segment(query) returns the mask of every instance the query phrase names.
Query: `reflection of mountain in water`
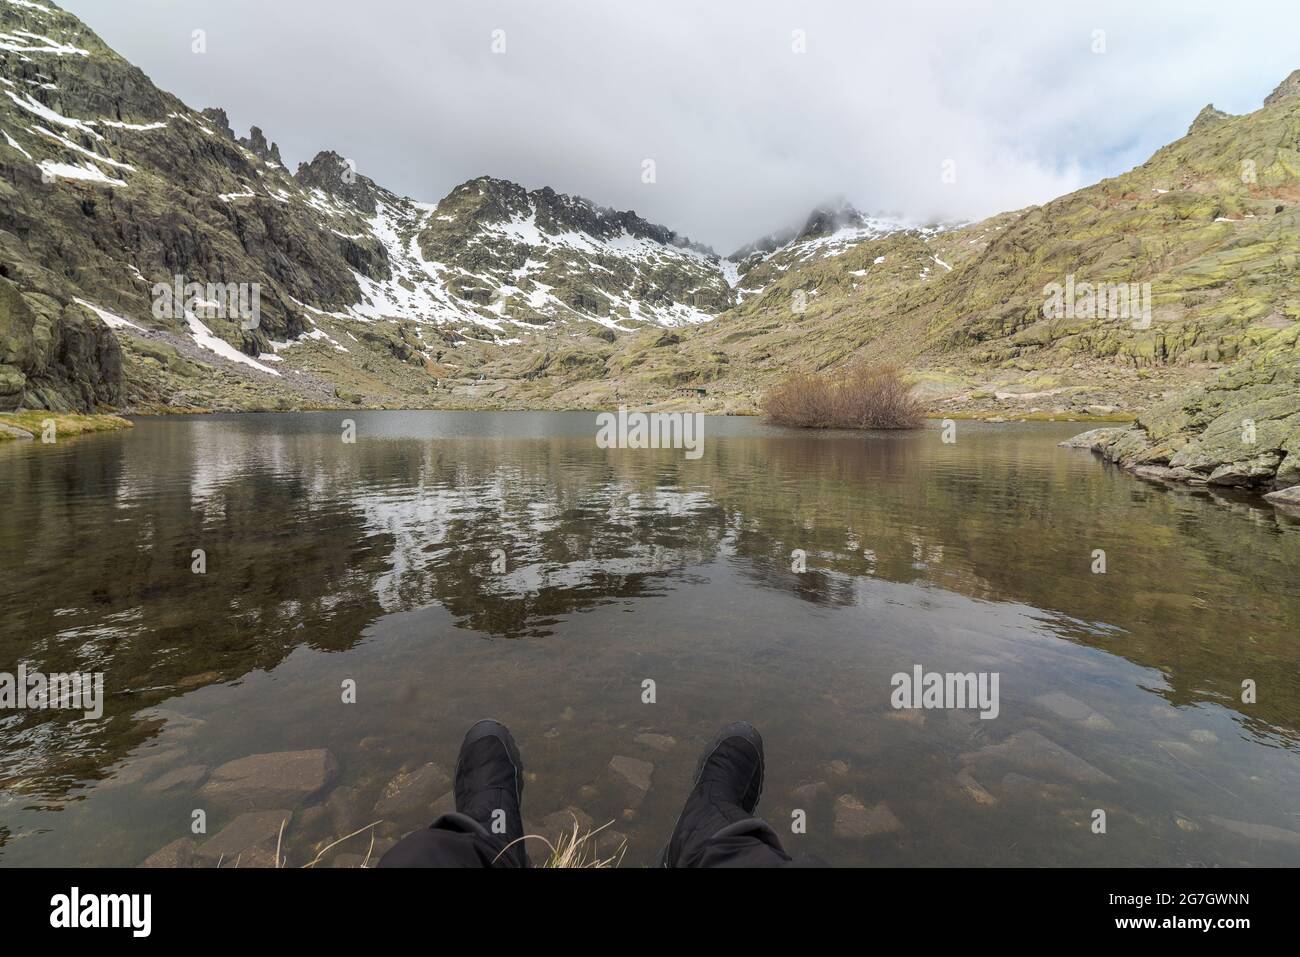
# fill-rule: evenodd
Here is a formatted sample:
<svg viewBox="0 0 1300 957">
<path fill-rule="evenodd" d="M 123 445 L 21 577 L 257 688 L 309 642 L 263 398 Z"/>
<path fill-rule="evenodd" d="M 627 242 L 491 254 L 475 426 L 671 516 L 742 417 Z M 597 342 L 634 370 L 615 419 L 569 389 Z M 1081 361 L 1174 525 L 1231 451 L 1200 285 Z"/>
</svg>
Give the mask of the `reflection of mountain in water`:
<svg viewBox="0 0 1300 957">
<path fill-rule="evenodd" d="M 343 445 L 330 421 L 288 416 L 277 420 L 196 420 L 143 424 L 133 433 L 1 461 L 12 505 L 0 514 L 0 669 L 103 670 L 112 693 L 103 722 L 74 722 L 44 713 L 4 717 L 5 787 L 53 798 L 102 773 L 157 728 L 131 716 L 184 690 L 273 668 L 299 644 L 325 651 L 352 647 L 369 624 L 383 614 L 439 603 L 464 627 L 491 637 L 534 638 L 557 634 L 565 617 L 597 605 L 631 598 L 664 597 L 722 559 L 757 586 L 786 591 L 815 606 L 853 606 L 862 577 L 929 584 L 983 600 L 1019 602 L 1042 609 L 1056 634 L 1163 672 L 1173 704 L 1211 701 L 1238 709 L 1259 735 L 1300 727 L 1292 622 L 1300 619 L 1293 579 L 1298 539 L 1272 517 L 1250 510 L 1245 517 L 1111 474 L 1031 433 L 972 435 L 956 447 L 944 447 L 929 433 L 877 437 L 753 435 L 711 439 L 698 463 L 674 454 L 600 451 L 589 438 L 390 438 Z M 1237 703 L 1243 676 L 1271 689 L 1252 710 Z M 1088 573 L 1094 548 L 1107 549 L 1108 574 Z M 190 571 L 195 547 L 206 551 L 207 574 Z M 791 571 L 793 549 L 806 552 L 808 572 Z M 504 552 L 505 572 L 492 568 L 496 548 Z"/>
<path fill-rule="evenodd" d="M 99 722 L 72 721 L 58 712 L 32 712 L 4 716 L 5 784 L 40 781 L 44 793 L 56 793 L 95 774 L 140 742 L 149 729 L 131 725 L 135 711 L 202 684 L 237 678 L 252 669 L 272 669 L 298 644 L 326 650 L 348 647 L 381 610 L 371 588 L 384 554 L 355 510 L 312 489 L 316 477 L 284 466 L 299 452 L 292 441 L 199 428 L 170 430 L 144 448 L 117 442 L 89 442 L 5 463 L 14 506 L 0 518 L 0 560 L 5 570 L 0 588 L 0 669 L 13 670 L 20 660 L 42 672 L 105 671 L 105 719 Z M 196 547 L 206 552 L 207 574 L 191 571 Z"/>
<path fill-rule="evenodd" d="M 648 486 L 637 474 L 621 474 L 602 461 L 604 453 L 570 444 L 531 443 L 527 462 L 501 463 L 498 446 L 457 438 L 432 444 L 388 443 L 382 452 L 383 488 L 357 495 L 354 503 L 365 514 L 366 528 L 389 537 L 388 570 L 375 580 L 375 594 L 386 611 L 405 610 L 438 601 L 454 613 L 462 626 L 504 637 L 549 635 L 559 617 L 605 601 L 658 593 L 654 580 L 713 560 L 726 522 L 703 490 L 683 491 L 670 485 Z"/>
</svg>

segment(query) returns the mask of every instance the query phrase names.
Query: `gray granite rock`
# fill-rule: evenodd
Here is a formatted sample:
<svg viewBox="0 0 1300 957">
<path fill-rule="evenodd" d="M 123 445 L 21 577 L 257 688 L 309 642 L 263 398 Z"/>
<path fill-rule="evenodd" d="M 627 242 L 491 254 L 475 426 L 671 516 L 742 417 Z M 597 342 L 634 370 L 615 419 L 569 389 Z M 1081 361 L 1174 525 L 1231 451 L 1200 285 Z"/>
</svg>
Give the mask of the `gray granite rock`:
<svg viewBox="0 0 1300 957">
<path fill-rule="evenodd" d="M 338 774 L 338 764 L 331 752 L 324 749 L 252 755 L 229 762 L 216 768 L 200 792 L 204 799 L 218 806 L 239 809 L 296 806 L 328 786 Z"/>
</svg>

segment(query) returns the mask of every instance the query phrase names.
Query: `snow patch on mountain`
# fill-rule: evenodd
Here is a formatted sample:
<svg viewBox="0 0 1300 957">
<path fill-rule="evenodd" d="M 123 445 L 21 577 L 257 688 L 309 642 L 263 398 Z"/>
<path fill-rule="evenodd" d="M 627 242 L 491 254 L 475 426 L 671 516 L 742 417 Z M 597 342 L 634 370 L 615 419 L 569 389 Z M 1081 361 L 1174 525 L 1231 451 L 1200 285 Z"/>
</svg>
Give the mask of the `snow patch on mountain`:
<svg viewBox="0 0 1300 957">
<path fill-rule="evenodd" d="M 29 128 L 29 132 L 40 134 L 56 141 L 66 148 L 83 155 L 89 159 L 98 163 L 103 163 L 127 171 L 134 171 L 135 167 L 127 163 L 116 160 L 87 149 L 61 135 L 41 126 Z"/>
<path fill-rule="evenodd" d="M 98 125 L 117 129 L 133 131 L 150 131 L 167 128 L 168 124 L 162 121 L 144 124 L 135 124 L 127 122 L 103 119 L 92 121 L 87 121 L 94 125 Z"/>
<path fill-rule="evenodd" d="M 4 137 L 10 147 L 23 154 L 29 160 L 34 160 L 31 154 L 24 148 L 6 131 L 0 130 Z"/>
<path fill-rule="evenodd" d="M 279 377 L 280 373 L 246 355 L 212 333 L 210 329 L 191 311 L 187 309 L 184 314 L 191 336 L 197 345 L 229 361 L 245 365 L 272 376 Z"/>
<path fill-rule="evenodd" d="M 44 177 L 51 180 L 63 179 L 68 180 L 77 180 L 96 183 L 109 186 L 125 186 L 127 182 L 108 176 L 91 162 L 85 161 L 79 166 L 47 160 L 43 160 L 38 165 Z"/>
<path fill-rule="evenodd" d="M 441 325 L 468 321 L 498 331 L 502 322 L 459 306 L 448 291 L 443 277 L 449 267 L 425 259 L 417 239 L 422 224 L 432 213 L 432 207 L 407 200 L 391 204 L 381 202 L 369 226 L 372 235 L 382 243 L 388 252 L 391 275 L 388 280 L 374 280 L 354 270 L 353 275 L 362 293 L 361 301 L 348 307 L 346 311 L 353 318 L 363 321 L 398 318 Z"/>
<path fill-rule="evenodd" d="M 83 299 L 74 297 L 74 301 L 95 314 L 108 326 L 113 329 L 126 328 L 134 329 L 141 332 L 145 331 L 142 327 Z"/>
<path fill-rule="evenodd" d="M 60 42 L 48 37 L 22 30 L 16 30 L 11 33 L 0 32 L 0 50 L 25 54 L 35 54 L 48 53 L 57 56 L 90 56 L 89 51 L 84 49 Z"/>
<path fill-rule="evenodd" d="M 67 117 L 48 107 L 26 94 L 20 96 L 9 90 L 5 90 L 6 95 L 19 107 L 41 118 L 59 125 L 78 130 L 97 140 L 102 140 L 103 136 L 81 120 Z"/>
</svg>

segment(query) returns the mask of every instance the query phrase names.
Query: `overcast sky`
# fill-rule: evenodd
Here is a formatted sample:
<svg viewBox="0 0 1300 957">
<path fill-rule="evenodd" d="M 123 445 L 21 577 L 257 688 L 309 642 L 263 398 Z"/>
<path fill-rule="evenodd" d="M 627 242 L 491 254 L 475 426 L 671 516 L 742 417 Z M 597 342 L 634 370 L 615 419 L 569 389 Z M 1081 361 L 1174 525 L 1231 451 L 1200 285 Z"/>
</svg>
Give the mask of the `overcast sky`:
<svg viewBox="0 0 1300 957">
<path fill-rule="evenodd" d="M 628 208 L 725 252 L 801 218 L 814 204 L 842 195 L 866 212 L 897 213 L 916 220 L 973 218 L 1042 201 L 1139 164 L 1161 145 L 1180 136 L 1207 101 L 1232 113 L 1250 112 L 1300 61 L 1300 2 L 1061 2 L 1057 0 L 880 3 L 861 0 L 58 0 L 160 85 L 196 108 L 223 106 L 240 134 L 256 123 L 278 144 L 290 166 L 333 148 L 387 188 L 430 202 L 465 180 L 484 173 L 585 196 L 602 205 Z M 207 53 L 191 52 L 195 29 L 206 30 Z M 655 183 L 642 182 L 646 159 L 655 161 Z"/>
</svg>

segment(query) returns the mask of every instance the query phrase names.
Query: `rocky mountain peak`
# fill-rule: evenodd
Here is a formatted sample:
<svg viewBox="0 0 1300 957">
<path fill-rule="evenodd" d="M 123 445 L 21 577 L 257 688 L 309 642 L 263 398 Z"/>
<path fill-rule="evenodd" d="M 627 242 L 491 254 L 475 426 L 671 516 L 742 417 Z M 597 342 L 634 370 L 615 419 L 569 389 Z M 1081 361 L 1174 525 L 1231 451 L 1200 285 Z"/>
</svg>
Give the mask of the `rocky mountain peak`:
<svg viewBox="0 0 1300 957">
<path fill-rule="evenodd" d="M 201 115 L 207 119 L 216 130 L 228 139 L 234 141 L 236 138 L 225 110 L 221 108 L 210 107 L 203 110 Z"/>
<path fill-rule="evenodd" d="M 861 228 L 866 222 L 866 217 L 844 199 L 840 198 L 819 206 L 812 211 L 798 235 L 798 239 L 808 239 L 830 235 L 844 228 Z"/>
<path fill-rule="evenodd" d="M 322 151 L 309 163 L 300 163 L 294 178 L 307 189 L 319 189 L 326 193 L 343 199 L 364 212 L 373 215 L 377 208 L 376 196 L 379 189 L 372 180 L 358 173 L 355 165 L 334 151 Z"/>
<path fill-rule="evenodd" d="M 277 144 L 268 142 L 262 130 L 254 125 L 250 130 L 250 136 L 246 138 L 239 138 L 239 143 L 264 161 L 271 161 L 282 166 L 283 162 Z"/>
<path fill-rule="evenodd" d="M 761 258 L 773 255 L 785 248 L 828 240 L 844 231 L 849 231 L 843 239 L 846 243 L 868 238 L 899 227 L 882 220 L 876 220 L 860 212 L 844 198 L 836 198 L 814 208 L 804 221 L 802 227 L 791 227 L 768 234 L 734 252 L 727 259 L 742 264 L 757 257 Z"/>
<path fill-rule="evenodd" d="M 453 207 L 462 213 L 469 222 L 487 223 L 502 222 L 517 218 L 526 218 L 531 211 L 527 191 L 520 185 L 508 180 L 483 175 L 467 181 L 454 188 L 439 204 L 439 208 Z"/>
<path fill-rule="evenodd" d="M 755 255 L 764 255 L 769 254 L 793 241 L 798 236 L 798 230 L 791 228 L 768 234 L 732 252 L 727 259 L 733 262 L 740 263 Z"/>
<path fill-rule="evenodd" d="M 1212 127 L 1230 118 L 1230 114 L 1217 109 L 1211 104 L 1207 104 L 1198 114 L 1188 129 L 1188 135 Z"/>
<path fill-rule="evenodd" d="M 1284 100 L 1300 97 L 1300 69 L 1297 69 L 1284 79 L 1264 101 L 1264 106 L 1271 106 Z"/>
<path fill-rule="evenodd" d="M 664 226 L 647 221 L 634 211 L 622 211 L 600 206 L 583 197 L 561 193 L 548 186 L 529 191 L 517 183 L 485 175 L 468 181 L 455 188 L 439 206 L 440 210 L 449 205 L 462 206 L 468 202 L 472 209 L 470 216 L 476 222 L 495 223 L 532 218 L 542 232 L 552 235 L 576 232 L 604 241 L 612 240 L 625 233 L 637 239 L 646 239 L 662 245 L 691 250 L 713 258 L 717 256 L 709 247 L 696 243 Z"/>
</svg>

